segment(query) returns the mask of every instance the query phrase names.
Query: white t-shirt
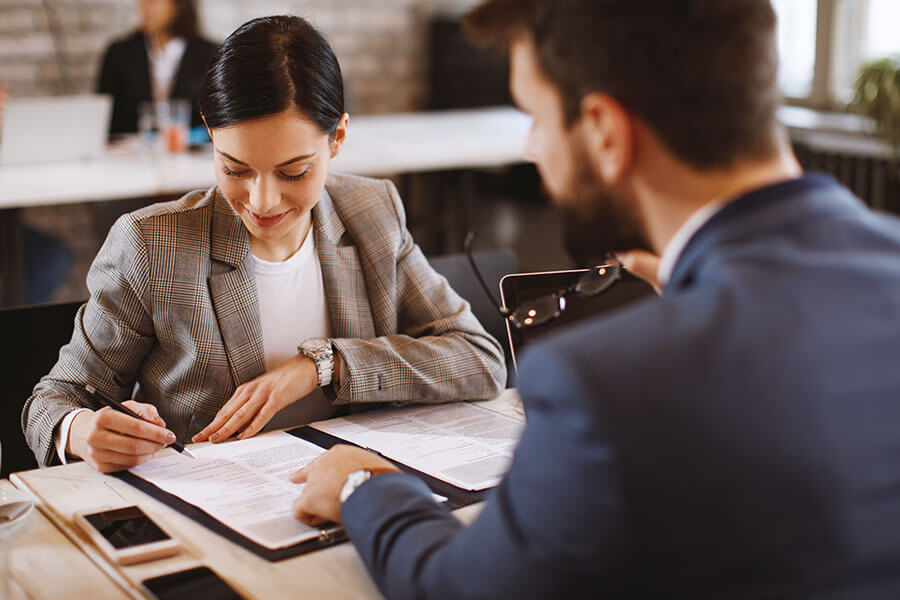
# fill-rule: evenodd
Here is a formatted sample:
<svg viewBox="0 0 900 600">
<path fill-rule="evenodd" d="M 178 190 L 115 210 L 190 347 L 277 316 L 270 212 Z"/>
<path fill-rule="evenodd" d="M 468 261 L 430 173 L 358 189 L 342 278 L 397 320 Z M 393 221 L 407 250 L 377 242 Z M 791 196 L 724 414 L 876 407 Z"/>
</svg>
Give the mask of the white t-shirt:
<svg viewBox="0 0 900 600">
<path fill-rule="evenodd" d="M 312 227 L 300 247 L 290 258 L 282 262 L 270 262 L 253 256 L 266 367 L 270 371 L 298 353 L 297 346 L 303 340 L 316 337 L 325 338 L 331 337 L 322 272 L 315 246 Z"/>
<path fill-rule="evenodd" d="M 300 248 L 289 258 L 282 262 L 269 262 L 253 256 L 265 359 L 266 371 L 270 371 L 298 354 L 298 345 L 304 340 L 310 338 L 330 338 L 331 334 L 321 267 L 315 247 L 312 226 Z M 321 388 L 317 387 L 311 394 L 283 409 L 267 424 L 264 430 L 294 426 L 331 417 L 335 410 Z"/>
</svg>

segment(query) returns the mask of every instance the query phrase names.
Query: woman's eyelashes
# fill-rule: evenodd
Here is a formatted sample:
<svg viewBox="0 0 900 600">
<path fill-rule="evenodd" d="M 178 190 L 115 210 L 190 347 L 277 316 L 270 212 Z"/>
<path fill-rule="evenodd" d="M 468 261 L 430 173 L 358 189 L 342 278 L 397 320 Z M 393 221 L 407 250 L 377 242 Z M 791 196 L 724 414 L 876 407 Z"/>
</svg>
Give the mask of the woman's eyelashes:
<svg viewBox="0 0 900 600">
<path fill-rule="evenodd" d="M 239 171 L 230 169 L 228 166 L 223 164 L 222 169 L 223 167 L 223 172 L 227 175 L 231 177 L 239 178 L 245 176 L 250 172 L 247 170 Z"/>
<path fill-rule="evenodd" d="M 278 173 L 279 177 L 283 178 L 284 180 L 293 182 L 303 179 L 308 173 L 310 169 L 306 168 L 302 172 L 294 174 L 289 174 L 281 172 Z M 241 178 L 246 176 L 251 172 L 248 170 L 236 170 L 230 169 L 227 165 L 223 165 L 223 171 L 227 176 L 235 178 Z"/>
<path fill-rule="evenodd" d="M 279 175 L 288 181 L 298 181 L 304 178 L 308 173 L 310 169 L 308 167 L 301 172 L 296 174 L 279 173 Z"/>
</svg>

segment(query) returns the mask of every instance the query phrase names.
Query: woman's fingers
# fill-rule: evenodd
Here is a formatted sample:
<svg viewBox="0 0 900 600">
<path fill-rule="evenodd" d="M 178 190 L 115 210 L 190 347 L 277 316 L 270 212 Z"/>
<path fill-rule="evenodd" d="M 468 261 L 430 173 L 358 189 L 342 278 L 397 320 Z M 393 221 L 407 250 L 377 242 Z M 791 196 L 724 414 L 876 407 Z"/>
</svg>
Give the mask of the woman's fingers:
<svg viewBox="0 0 900 600">
<path fill-rule="evenodd" d="M 192 442 L 203 442 L 209 440 L 213 433 L 219 431 L 231 418 L 247 399 L 247 385 L 239 387 L 228 401 L 222 407 L 210 423 L 192 438 Z"/>
<path fill-rule="evenodd" d="M 245 401 L 217 430 L 213 430 L 209 437 L 210 441 L 215 443 L 226 440 L 252 420 L 266 402 L 266 397 L 262 395 L 250 395 Z"/>
<path fill-rule="evenodd" d="M 85 420 L 73 422 L 73 431 L 77 423 L 83 438 L 78 455 L 99 471 L 110 472 L 126 469 L 147 461 L 158 451 L 176 440 L 174 433 L 154 423 L 149 423 L 109 408 L 105 408 L 91 414 Z M 153 416 L 156 412 L 147 410 L 145 405 L 130 401 L 130 408 L 145 416 Z M 69 435 L 76 435 L 74 431 Z"/>
</svg>

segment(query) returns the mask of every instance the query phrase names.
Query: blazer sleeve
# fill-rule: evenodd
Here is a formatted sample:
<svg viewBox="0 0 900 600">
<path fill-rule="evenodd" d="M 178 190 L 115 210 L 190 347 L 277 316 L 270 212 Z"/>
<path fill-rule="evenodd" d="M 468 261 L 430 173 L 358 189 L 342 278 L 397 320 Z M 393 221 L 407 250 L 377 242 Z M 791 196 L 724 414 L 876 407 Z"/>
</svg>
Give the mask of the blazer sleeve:
<svg viewBox="0 0 900 600">
<path fill-rule="evenodd" d="M 365 402 L 439 402 L 493 398 L 505 388 L 506 370 L 502 347 L 483 327 L 471 311 L 470 307 L 431 266 L 406 227 L 404 210 L 398 192 L 391 182 L 385 182 L 396 221 L 394 228 L 399 230 L 400 241 L 396 256 L 397 331 L 372 339 L 334 339 L 333 343 L 343 362 L 340 386 L 334 401 L 338 404 Z"/>
<path fill-rule="evenodd" d="M 579 389 L 577 377 L 557 358 L 542 355 L 542 365 L 530 364 L 536 374 L 532 391 L 522 393 L 528 408 L 528 422 L 511 466 L 475 521 L 467 528 L 433 500 L 427 487 L 412 475 L 388 474 L 376 476 L 356 490 L 342 506 L 342 521 L 379 589 L 389 598 L 525 598 L 569 597 L 606 574 L 615 571 L 624 554 L 625 524 L 612 451 L 571 398 L 591 398 L 596 394 Z"/>
<path fill-rule="evenodd" d="M 108 397 L 123 400 L 130 398 L 139 368 L 155 341 L 154 331 L 146 300 L 149 283 L 147 254 L 137 224 L 128 214 L 115 223 L 91 267 L 87 279 L 90 298 L 77 312 L 72 338 L 60 351 L 58 360 L 51 370 L 36 386 L 23 408 L 22 423 L 25 436 L 40 465 L 47 466 L 58 462 L 54 444 L 55 431 L 65 415 L 77 408 L 95 409 L 84 389 L 84 384 L 90 384 Z"/>
</svg>

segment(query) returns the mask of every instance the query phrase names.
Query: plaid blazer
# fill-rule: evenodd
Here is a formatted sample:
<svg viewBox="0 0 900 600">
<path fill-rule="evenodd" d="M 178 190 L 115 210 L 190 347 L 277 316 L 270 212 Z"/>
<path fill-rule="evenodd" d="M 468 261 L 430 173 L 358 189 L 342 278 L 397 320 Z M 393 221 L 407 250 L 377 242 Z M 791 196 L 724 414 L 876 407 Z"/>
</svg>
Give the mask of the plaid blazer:
<svg viewBox="0 0 900 600">
<path fill-rule="evenodd" d="M 121 400 L 131 398 L 155 405 L 168 426 L 181 440 L 186 437 L 193 415 L 200 413 L 207 422 L 231 396 L 237 386 L 264 373 L 264 354 L 249 235 L 238 217 L 216 187 L 123 215 L 111 229 L 88 274 L 89 300 L 77 312 L 72 340 L 61 349 L 57 364 L 37 385 L 23 408 L 22 421 L 26 439 L 42 466 L 57 462 L 53 437 L 65 414 L 79 407 L 97 408 L 82 389 L 88 383 L 107 396 Z M 387 181 L 331 174 L 312 214 L 315 239 L 323 276 L 334 346 L 343 361 L 340 387 L 332 393 L 334 404 L 362 402 L 439 402 L 493 397 L 502 390 L 506 376 L 501 346 L 483 329 L 464 300 L 433 270 L 407 230 L 403 206 L 395 187 Z"/>
</svg>

